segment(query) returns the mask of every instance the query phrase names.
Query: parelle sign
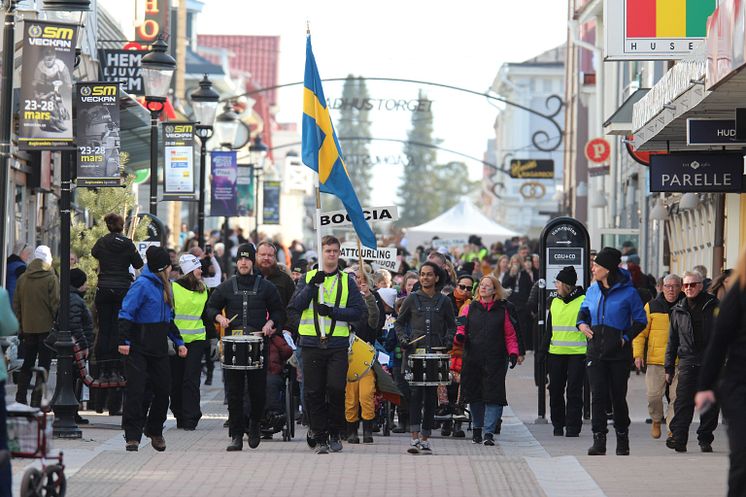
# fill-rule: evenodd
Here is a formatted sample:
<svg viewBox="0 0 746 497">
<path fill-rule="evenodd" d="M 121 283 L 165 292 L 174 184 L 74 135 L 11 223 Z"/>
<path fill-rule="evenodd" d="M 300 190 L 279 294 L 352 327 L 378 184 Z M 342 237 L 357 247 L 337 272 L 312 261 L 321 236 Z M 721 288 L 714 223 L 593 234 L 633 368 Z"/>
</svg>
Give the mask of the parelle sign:
<svg viewBox="0 0 746 497">
<path fill-rule="evenodd" d="M 743 180 L 744 160 L 742 154 L 674 154 L 670 155 L 655 155 L 651 157 L 650 176 L 650 188 L 652 192 L 707 192 L 734 193 L 743 191 Z"/>
</svg>

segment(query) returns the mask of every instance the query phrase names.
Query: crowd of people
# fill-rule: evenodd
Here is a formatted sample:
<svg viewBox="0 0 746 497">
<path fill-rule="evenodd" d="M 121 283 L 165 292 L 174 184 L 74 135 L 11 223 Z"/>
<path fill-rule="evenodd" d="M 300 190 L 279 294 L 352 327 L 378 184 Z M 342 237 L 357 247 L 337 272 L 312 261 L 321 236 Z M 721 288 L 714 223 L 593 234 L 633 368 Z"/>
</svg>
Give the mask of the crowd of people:
<svg viewBox="0 0 746 497">
<path fill-rule="evenodd" d="M 162 430 L 170 407 L 179 430 L 196 430 L 201 418 L 200 392 L 203 370 L 206 384 L 211 384 L 216 360 L 222 355 L 228 417 L 229 451 L 242 451 L 245 434 L 252 450 L 273 433 L 264 430 L 269 414 L 283 410 L 284 377 L 296 382 L 309 445 L 320 455 L 343 450 L 342 442 L 359 443 L 374 443 L 379 403 L 391 398 L 394 433 L 410 433 L 407 453 L 432 454 L 432 432 L 439 427 L 442 436 L 466 438 L 462 423 L 472 420 L 471 442 L 492 447 L 501 431 L 503 407 L 508 405 L 507 372 L 523 362 L 528 349 L 547 367 L 550 413 L 554 436 L 579 437 L 583 426 L 583 390 L 586 377 L 590 385 L 592 442 L 588 455 L 606 455 L 608 420 L 613 420 L 617 456 L 630 455 L 627 387 L 631 370 L 644 371 L 652 438 L 660 438 L 667 427 L 666 447 L 685 453 L 696 406 L 701 411 L 697 439 L 701 452 L 710 452 L 722 405 L 731 441 L 731 488 L 734 496 L 745 492 L 744 412 L 746 335 L 743 315 L 746 257 L 733 269 L 709 281 L 704 267 L 656 278 L 643 272 L 633 244 L 591 252 L 593 282 L 585 289 L 572 265 L 559 271 L 547 304 L 546 333 L 539 334 L 540 260 L 525 237 L 485 247 L 477 236 L 470 237 L 466 246 L 429 248 L 399 249 L 399 271 L 393 274 L 360 261 L 341 261 L 341 242 L 333 236 L 324 237 L 317 253 L 295 241 L 288 247 L 253 233 L 249 241 L 238 228 L 224 241 L 215 232 L 202 242 L 184 231 L 179 249 L 149 247 L 144 261 L 123 233 L 124 219 L 113 213 L 104 219 L 110 233 L 96 243 L 91 254 L 100 262 L 92 317 L 82 298 L 87 288 L 84 272 L 72 269 L 70 291 L 77 307 L 71 327 L 80 350 L 91 350 L 91 409 L 122 416 L 126 451 L 138 451 L 143 434 L 157 451 L 167 450 Z M 60 291 L 49 248 L 18 246 L 8 262 L 8 292 L 0 295 L 0 335 L 21 331 L 23 364 L 17 375 L 16 402 L 38 406 L 40 398 L 26 399 L 33 365 L 49 368 L 53 350 L 45 344 L 54 330 Z M 377 350 L 380 363 L 350 374 L 354 354 L 373 354 Z M 5 391 L 5 368 L 0 368 L 0 395 Z M 724 380 L 716 384 L 727 356 Z"/>
</svg>

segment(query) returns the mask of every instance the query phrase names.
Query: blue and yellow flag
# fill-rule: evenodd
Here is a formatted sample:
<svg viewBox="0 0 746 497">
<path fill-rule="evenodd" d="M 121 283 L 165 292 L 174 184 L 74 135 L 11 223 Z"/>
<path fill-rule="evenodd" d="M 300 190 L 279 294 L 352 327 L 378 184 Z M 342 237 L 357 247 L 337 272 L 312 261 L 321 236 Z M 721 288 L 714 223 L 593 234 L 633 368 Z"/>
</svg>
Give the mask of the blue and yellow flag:
<svg viewBox="0 0 746 497">
<path fill-rule="evenodd" d="M 312 49 L 310 35 L 307 38 L 304 84 L 304 110 L 302 128 L 302 161 L 309 167 L 318 173 L 321 192 L 333 194 L 341 200 L 363 246 L 376 249 L 375 235 L 366 221 L 360 204 L 353 187 L 343 159 L 342 151 L 333 127 Z"/>
</svg>

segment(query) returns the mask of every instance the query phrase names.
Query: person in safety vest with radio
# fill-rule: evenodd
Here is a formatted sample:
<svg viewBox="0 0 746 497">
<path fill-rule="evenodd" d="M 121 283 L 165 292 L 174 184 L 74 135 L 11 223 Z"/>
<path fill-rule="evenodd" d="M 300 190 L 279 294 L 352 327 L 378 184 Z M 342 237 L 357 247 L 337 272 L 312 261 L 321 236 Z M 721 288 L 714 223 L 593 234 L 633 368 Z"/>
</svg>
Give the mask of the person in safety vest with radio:
<svg viewBox="0 0 746 497">
<path fill-rule="evenodd" d="M 555 436 L 578 437 L 582 427 L 583 398 L 582 393 L 585 374 L 587 339 L 583 333 L 577 329 L 576 324 L 581 305 L 585 299 L 583 286 L 576 286 L 577 274 L 573 266 L 566 266 L 556 275 L 555 286 L 557 295 L 550 298 L 548 305 L 549 312 L 544 340 L 540 348 L 539 355 L 547 358 L 547 370 L 549 375 L 550 413 Z"/>
<path fill-rule="evenodd" d="M 309 443 L 314 445 L 317 454 L 342 451 L 340 436 L 346 429 L 345 410 L 345 393 L 350 335 L 349 323 L 359 321 L 367 311 L 364 300 L 353 275 L 340 272 L 338 266 L 341 244 L 336 237 L 325 235 L 322 239 L 320 268 L 309 271 L 299 282 L 288 309 L 292 321 L 298 323 L 302 360 L 302 372 L 304 380 L 304 405 L 308 412 L 310 428 L 314 439 L 309 438 Z"/>
<path fill-rule="evenodd" d="M 188 352 L 186 357 L 171 356 L 172 387 L 171 392 L 171 410 L 176 418 L 177 428 L 191 431 L 195 429 L 202 415 L 200 408 L 200 391 L 201 363 L 206 345 L 206 327 L 203 318 L 208 296 L 207 288 L 202 279 L 201 261 L 193 254 L 184 254 L 178 259 L 183 276 L 172 283 L 174 302 L 175 324 L 179 330 Z"/>
<path fill-rule="evenodd" d="M 258 272 L 254 272 L 257 251 L 251 243 L 244 243 L 237 248 L 236 274 L 217 287 L 209 297 L 206 311 L 209 319 L 221 325 L 230 336 L 262 336 L 259 368 L 256 363 L 239 363 L 244 359 L 256 358 L 255 349 L 247 350 L 257 342 L 235 343 L 237 353 L 232 357 L 240 362 L 236 364 L 223 364 L 228 390 L 229 430 L 231 441 L 226 451 L 241 451 L 243 447 L 243 436 L 246 429 L 246 421 L 244 413 L 244 391 L 247 387 L 250 403 L 248 442 L 251 449 L 258 447 L 261 436 L 261 421 L 264 415 L 266 396 L 267 370 L 269 363 L 269 338 L 276 333 L 282 333 L 286 315 L 282 301 L 276 287 Z M 226 353 L 226 337 L 223 341 L 224 360 Z M 225 309 L 225 316 L 220 312 Z"/>
</svg>

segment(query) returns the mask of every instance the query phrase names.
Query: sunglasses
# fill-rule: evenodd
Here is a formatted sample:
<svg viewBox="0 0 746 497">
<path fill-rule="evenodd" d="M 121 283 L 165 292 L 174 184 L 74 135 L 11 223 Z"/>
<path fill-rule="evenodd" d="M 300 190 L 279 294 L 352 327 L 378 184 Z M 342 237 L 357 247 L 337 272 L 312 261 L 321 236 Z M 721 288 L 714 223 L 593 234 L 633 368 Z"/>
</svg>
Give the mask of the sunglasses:
<svg viewBox="0 0 746 497">
<path fill-rule="evenodd" d="M 458 284 L 457 287 L 462 290 L 467 291 L 472 289 L 472 287 L 468 285 L 466 285 Z"/>
<path fill-rule="evenodd" d="M 693 288 L 700 284 L 702 282 L 692 282 L 688 283 L 683 283 L 683 288 Z"/>
</svg>

